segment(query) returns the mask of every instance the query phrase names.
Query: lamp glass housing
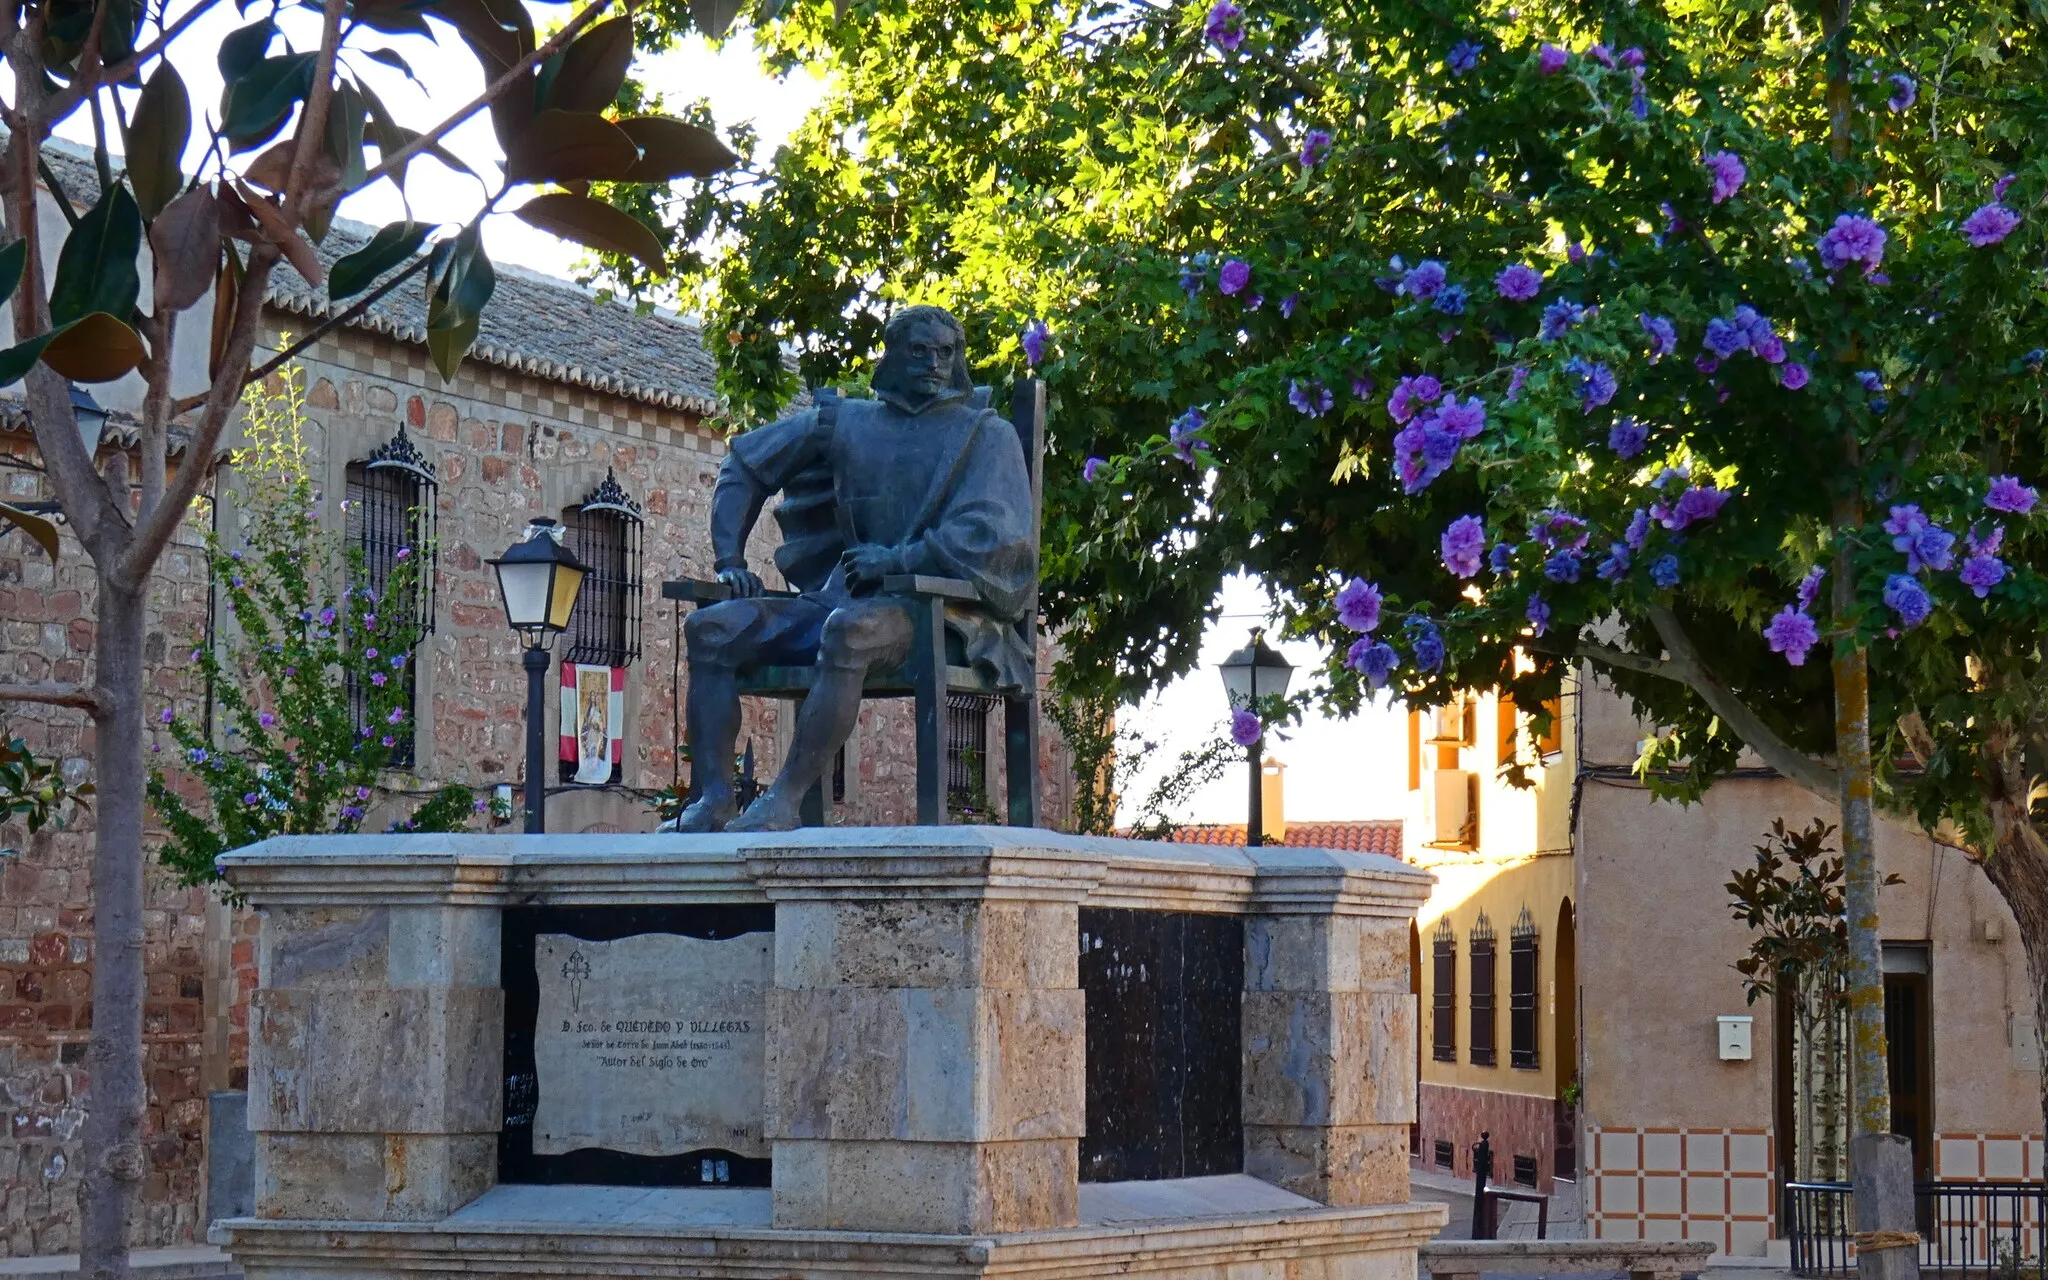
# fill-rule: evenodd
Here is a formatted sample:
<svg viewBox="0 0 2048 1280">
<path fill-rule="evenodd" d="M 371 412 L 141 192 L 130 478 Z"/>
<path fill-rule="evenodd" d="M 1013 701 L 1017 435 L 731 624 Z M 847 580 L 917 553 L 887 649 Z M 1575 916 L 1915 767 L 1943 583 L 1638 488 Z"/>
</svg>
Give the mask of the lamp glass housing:
<svg viewBox="0 0 2048 1280">
<path fill-rule="evenodd" d="M 1250 643 L 1230 655 L 1218 666 L 1231 707 L 1235 709 L 1251 708 L 1260 699 L 1271 696 L 1284 696 L 1289 686 L 1294 668 L 1279 652 L 1265 643 L 1262 632 L 1255 632 Z"/>
<path fill-rule="evenodd" d="M 586 573 L 585 567 L 558 541 L 553 520 L 537 519 L 529 525 L 526 536 L 491 563 L 496 571 L 509 627 L 525 636 L 530 646 L 544 644 L 554 635 L 566 629 Z"/>
</svg>

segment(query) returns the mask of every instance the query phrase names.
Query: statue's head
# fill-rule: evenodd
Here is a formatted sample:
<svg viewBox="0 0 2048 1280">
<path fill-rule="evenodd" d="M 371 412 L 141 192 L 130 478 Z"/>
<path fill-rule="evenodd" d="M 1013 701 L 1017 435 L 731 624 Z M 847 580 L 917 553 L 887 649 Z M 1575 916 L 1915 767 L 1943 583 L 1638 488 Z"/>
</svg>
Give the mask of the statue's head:
<svg viewBox="0 0 2048 1280">
<path fill-rule="evenodd" d="M 971 394 L 973 388 L 964 354 L 964 329 L 951 313 L 937 306 L 922 305 L 906 308 L 891 317 L 884 330 L 884 353 L 872 382 L 876 395 L 913 414 L 938 401 Z"/>
</svg>

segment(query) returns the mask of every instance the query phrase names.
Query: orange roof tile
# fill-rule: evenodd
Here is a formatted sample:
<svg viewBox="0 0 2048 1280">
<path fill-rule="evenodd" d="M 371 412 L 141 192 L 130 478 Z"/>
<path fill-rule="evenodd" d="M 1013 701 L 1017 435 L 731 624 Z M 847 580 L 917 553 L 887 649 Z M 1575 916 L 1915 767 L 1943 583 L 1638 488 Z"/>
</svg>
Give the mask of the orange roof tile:
<svg viewBox="0 0 2048 1280">
<path fill-rule="evenodd" d="M 1283 844 L 1294 847 L 1321 848 L 1402 856 L 1402 821 L 1397 819 L 1314 822 L 1289 822 Z M 1178 826 L 1167 839 L 1177 843 L 1242 847 L 1246 842 L 1246 824 L 1198 823 Z"/>
</svg>

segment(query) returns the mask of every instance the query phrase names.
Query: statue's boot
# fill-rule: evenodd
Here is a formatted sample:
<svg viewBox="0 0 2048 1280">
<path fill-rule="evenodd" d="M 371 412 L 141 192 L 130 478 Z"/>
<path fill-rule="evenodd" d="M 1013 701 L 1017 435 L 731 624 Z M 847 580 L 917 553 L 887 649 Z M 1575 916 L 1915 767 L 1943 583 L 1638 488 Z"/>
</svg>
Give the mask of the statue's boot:
<svg viewBox="0 0 2048 1280">
<path fill-rule="evenodd" d="M 779 786 L 771 785 L 738 817 L 727 823 L 724 828 L 727 832 L 760 832 L 793 830 L 802 825 L 799 801 L 786 795 Z"/>
<path fill-rule="evenodd" d="M 703 796 L 689 805 L 674 819 L 658 828 L 663 832 L 708 833 L 727 829 L 733 823 L 736 807 L 731 794 Z"/>
</svg>

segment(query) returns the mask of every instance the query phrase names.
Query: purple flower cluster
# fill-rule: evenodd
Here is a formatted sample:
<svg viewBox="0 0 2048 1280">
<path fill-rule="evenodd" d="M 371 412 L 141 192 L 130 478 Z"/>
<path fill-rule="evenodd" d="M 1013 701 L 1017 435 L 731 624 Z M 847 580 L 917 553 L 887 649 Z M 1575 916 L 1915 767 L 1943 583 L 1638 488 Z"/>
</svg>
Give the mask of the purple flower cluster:
<svg viewBox="0 0 2048 1280">
<path fill-rule="evenodd" d="M 1303 169 L 1312 169 L 1321 164 L 1329 155 L 1333 144 L 1332 135 L 1325 129 L 1310 129 L 1304 136 L 1299 155 L 1299 161 Z"/>
<path fill-rule="evenodd" d="M 1707 170 L 1711 183 L 1711 203 L 1718 204 L 1733 196 L 1740 188 L 1746 179 L 1746 168 L 1740 157 L 1731 151 L 1723 150 L 1709 154 L 1703 158 L 1702 165 Z"/>
<path fill-rule="evenodd" d="M 1517 550 L 1517 545 L 1503 541 L 1495 544 L 1489 553 L 1488 560 L 1489 567 L 1496 575 L 1506 575 L 1512 571 L 1514 558 Z"/>
<path fill-rule="evenodd" d="M 1320 418 L 1333 407 L 1334 399 L 1328 387 L 1321 380 L 1311 379 L 1305 383 L 1299 380 L 1291 380 L 1288 398 L 1289 403 L 1301 413 L 1312 418 Z"/>
<path fill-rule="evenodd" d="M 1540 73 L 1546 76 L 1554 75 L 1563 70 L 1566 65 L 1568 56 L 1566 50 L 1553 43 L 1545 42 L 1539 47 L 1538 62 Z"/>
<path fill-rule="evenodd" d="M 1545 577 L 1554 582 L 1565 583 L 1575 583 L 1580 579 L 1581 565 L 1581 554 L 1567 547 L 1554 552 L 1544 561 L 1543 570 Z"/>
<path fill-rule="evenodd" d="M 1525 609 L 1525 616 L 1533 628 L 1533 635 L 1540 636 L 1545 633 L 1552 616 L 1552 610 L 1539 593 L 1533 592 L 1528 597 Z"/>
<path fill-rule="evenodd" d="M 1933 606 L 1932 598 L 1917 578 L 1907 574 L 1894 574 L 1888 578 L 1882 594 L 1883 603 L 1897 614 L 1902 625 L 1908 628 L 1919 625 L 1931 614 Z"/>
<path fill-rule="evenodd" d="M 1388 412 L 1397 424 L 1407 423 L 1416 413 L 1443 394 L 1440 381 L 1432 375 L 1422 374 L 1401 379 L 1389 397 Z"/>
<path fill-rule="evenodd" d="M 1335 600 L 1339 621 L 1351 631 L 1370 634 L 1379 624 L 1384 597 L 1378 587 L 1362 578 L 1353 577 L 1338 591 Z"/>
<path fill-rule="evenodd" d="M 1452 74 L 1461 76 L 1476 68 L 1481 48 L 1473 42 L 1461 40 L 1450 49 L 1445 58 L 1445 66 Z"/>
<path fill-rule="evenodd" d="M 2038 491 L 2021 483 L 2018 478 L 2010 475 L 1993 476 L 1983 504 L 1989 509 L 2006 513 L 2024 515 L 2030 513 L 2038 500 Z"/>
<path fill-rule="evenodd" d="M 1888 237 L 1883 228 L 1870 218 L 1846 213 L 1839 216 L 1818 243 L 1823 268 L 1831 272 L 1841 270 L 1851 263 L 1862 262 L 1866 276 L 1876 272 L 1882 261 Z"/>
<path fill-rule="evenodd" d="M 1984 598 L 2006 577 L 2007 567 L 1997 554 L 2002 544 L 2004 533 L 2003 526 L 1994 526 L 1988 535 L 1980 538 L 1974 528 L 1964 535 L 1968 553 L 1959 571 L 1959 579 L 1979 600 Z"/>
<path fill-rule="evenodd" d="M 1250 709 L 1240 708 L 1233 711 L 1230 735 L 1235 744 L 1242 747 L 1251 747 L 1257 744 L 1262 736 L 1262 727 L 1258 715 Z"/>
<path fill-rule="evenodd" d="M 1239 258 L 1230 258 L 1225 261 L 1219 273 L 1219 291 L 1227 296 L 1234 296 L 1240 293 L 1250 281 L 1251 269 L 1249 263 Z"/>
<path fill-rule="evenodd" d="M 1181 267 L 1180 286 L 1188 297 L 1192 298 L 1201 292 L 1206 283 L 1208 268 L 1212 258 L 1206 251 L 1195 255 Z"/>
<path fill-rule="evenodd" d="M 2002 203 L 1995 201 L 1980 206 L 1962 222 L 1962 230 L 1972 247 L 1985 247 L 2002 242 L 2018 225 L 2021 220 L 2020 215 Z"/>
<path fill-rule="evenodd" d="M 1437 297 L 1447 282 L 1447 270 L 1441 262 L 1426 259 L 1407 271 L 1401 280 L 1400 291 L 1420 301 L 1429 301 Z"/>
<path fill-rule="evenodd" d="M 1589 309 L 1567 299 L 1562 299 L 1551 304 L 1544 309 L 1538 336 L 1547 341 L 1557 340 L 1572 328 L 1586 319 L 1589 314 Z"/>
<path fill-rule="evenodd" d="M 1453 521 L 1441 536 L 1440 543 L 1443 562 L 1447 570 L 1459 578 L 1473 578 L 1480 571 L 1486 538 L 1482 519 L 1475 515 L 1464 515 Z"/>
<path fill-rule="evenodd" d="M 1530 526 L 1532 538 L 1541 546 L 1551 550 L 1562 549 L 1577 552 L 1583 550 L 1591 539 L 1587 520 L 1569 512 L 1554 508 L 1538 511 Z"/>
<path fill-rule="evenodd" d="M 1344 665 L 1362 675 L 1372 690 L 1382 689 L 1399 664 L 1398 653 L 1387 643 L 1363 637 L 1353 643 L 1348 650 Z"/>
<path fill-rule="evenodd" d="M 1680 580 L 1680 563 L 1676 555 L 1666 553 L 1651 564 L 1650 575 L 1653 583 L 1660 588 L 1669 589 L 1676 586 Z"/>
<path fill-rule="evenodd" d="M 1297 291 L 1286 296 L 1280 303 L 1280 311 L 1284 319 L 1291 319 L 1300 304 L 1301 294 Z"/>
<path fill-rule="evenodd" d="M 1217 0 L 1209 11 L 1205 22 L 1204 35 L 1207 40 L 1228 52 L 1234 52 L 1241 46 L 1244 36 L 1242 8 L 1230 0 Z"/>
<path fill-rule="evenodd" d="M 1787 606 L 1774 616 L 1765 629 L 1764 635 L 1772 652 L 1784 654 L 1790 666 L 1803 666 L 1808 653 L 1819 641 L 1819 631 L 1814 619 L 1802 609 Z"/>
<path fill-rule="evenodd" d="M 1429 619 L 1421 617 L 1410 617 L 1406 624 L 1412 657 L 1417 668 L 1425 672 L 1435 672 L 1441 668 L 1446 658 L 1446 648 L 1440 631 Z"/>
<path fill-rule="evenodd" d="M 1639 323 L 1652 342 L 1651 357 L 1653 362 L 1674 353 L 1677 348 L 1677 337 L 1675 325 L 1669 318 L 1647 313 L 1638 314 Z"/>
<path fill-rule="evenodd" d="M 1703 344 L 1719 360 L 1725 360 L 1741 352 L 1751 352 L 1769 364 L 1781 364 L 1786 358 L 1786 350 L 1782 340 L 1776 335 L 1770 320 L 1748 305 L 1737 306 L 1731 317 L 1710 319 L 1706 327 Z"/>
<path fill-rule="evenodd" d="M 1396 421 L 1414 412 L 1413 416 L 1394 437 L 1395 465 L 1407 493 L 1414 494 L 1426 487 L 1452 465 L 1462 444 L 1482 433 L 1486 423 L 1485 403 L 1475 395 L 1460 403 L 1455 394 L 1446 393 L 1435 405 L 1425 405 L 1415 414 L 1413 399 L 1420 394 L 1425 380 L 1435 390 L 1436 380 L 1425 375 L 1415 379 L 1404 379 L 1394 395 L 1400 397 L 1404 388 L 1409 392 Z M 1395 412 L 1394 400 L 1390 399 L 1390 414 Z"/>
<path fill-rule="evenodd" d="M 1659 501 L 1650 507 L 1650 515 L 1663 527 L 1674 532 L 1679 532 L 1693 525 L 1713 519 L 1731 497 L 1731 492 L 1710 485 L 1687 487 L 1672 501 Z"/>
<path fill-rule="evenodd" d="M 1894 73 L 1886 78 L 1893 91 L 1886 102 L 1890 110 L 1896 113 L 1905 111 L 1911 108 L 1917 100 L 1917 84 L 1912 76 L 1902 73 Z"/>
<path fill-rule="evenodd" d="M 1615 542 L 1610 544 L 1609 554 L 1601 559 L 1596 566 L 1596 574 L 1600 579 L 1611 583 L 1619 581 L 1627 574 L 1632 562 L 1632 551 L 1625 543 Z"/>
<path fill-rule="evenodd" d="M 1583 412 L 1588 413 L 1611 402 L 1618 391 L 1618 382 L 1612 370 L 1605 364 L 1574 356 L 1565 363 L 1565 371 L 1576 377 Z"/>
<path fill-rule="evenodd" d="M 1083 472 L 1084 481 L 1091 484 L 1097 480 L 1102 470 L 1107 464 L 1105 459 L 1097 456 L 1091 456 L 1084 461 Z"/>
<path fill-rule="evenodd" d="M 1041 363 L 1045 356 L 1050 335 L 1049 326 L 1041 319 L 1034 319 L 1024 328 L 1021 340 L 1022 348 L 1029 365 L 1034 367 Z"/>
<path fill-rule="evenodd" d="M 1639 508 L 1633 514 L 1624 534 L 1626 545 L 1632 549 L 1641 551 L 1647 543 L 1652 515 L 1648 509 Z"/>
<path fill-rule="evenodd" d="M 1497 294 L 1504 299 L 1517 302 L 1528 301 L 1539 295 L 1543 281 L 1542 272 L 1526 264 L 1516 263 L 1505 268 L 1495 276 L 1494 283 Z"/>
<path fill-rule="evenodd" d="M 1169 429 L 1169 445 L 1175 456 L 1188 465 L 1196 465 L 1198 461 L 1197 455 L 1209 450 L 1210 444 L 1197 434 L 1205 425 L 1205 416 L 1200 408 L 1191 408 L 1171 423 Z"/>
<path fill-rule="evenodd" d="M 1917 574 L 1929 569 L 1943 572 L 1952 566 L 1955 535 L 1932 522 L 1916 503 L 1891 506 L 1883 528 L 1886 533 L 1893 535 L 1892 546 L 1907 556 L 1907 573 Z"/>
<path fill-rule="evenodd" d="M 1802 363 L 1794 361 L 1785 364 L 1782 368 L 1780 377 L 1781 383 L 1785 389 L 1795 391 L 1801 390 L 1810 382 L 1811 374 L 1807 367 Z"/>
</svg>

